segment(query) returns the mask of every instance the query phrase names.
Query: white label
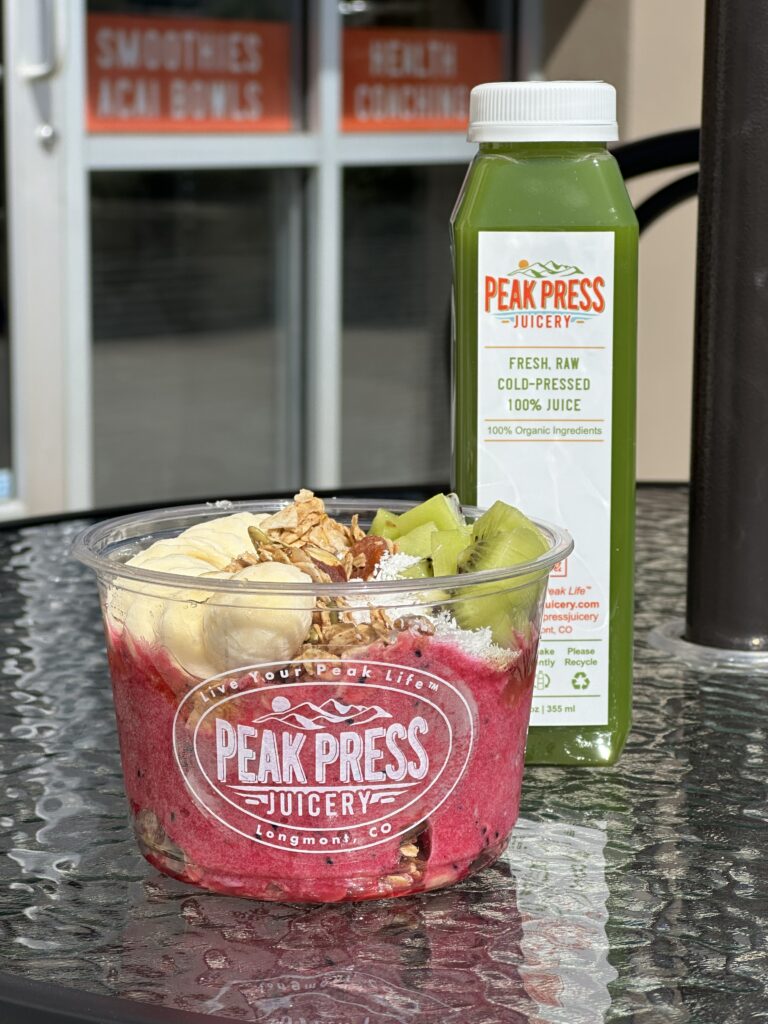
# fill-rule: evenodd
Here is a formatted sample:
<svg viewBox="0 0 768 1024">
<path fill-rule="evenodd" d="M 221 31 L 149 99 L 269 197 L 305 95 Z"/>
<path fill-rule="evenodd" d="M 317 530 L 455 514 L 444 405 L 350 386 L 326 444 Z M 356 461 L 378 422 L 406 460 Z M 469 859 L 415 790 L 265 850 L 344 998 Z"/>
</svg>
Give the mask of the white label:
<svg viewBox="0 0 768 1024">
<path fill-rule="evenodd" d="M 520 506 L 526 513 L 566 527 L 575 539 L 575 551 L 552 571 L 542 626 L 531 725 L 605 725 L 608 720 L 608 696 L 613 326 L 614 280 L 614 236 L 612 232 L 552 232 L 480 232 L 478 238 L 478 399 L 477 504 L 486 507 L 498 499 Z"/>
</svg>

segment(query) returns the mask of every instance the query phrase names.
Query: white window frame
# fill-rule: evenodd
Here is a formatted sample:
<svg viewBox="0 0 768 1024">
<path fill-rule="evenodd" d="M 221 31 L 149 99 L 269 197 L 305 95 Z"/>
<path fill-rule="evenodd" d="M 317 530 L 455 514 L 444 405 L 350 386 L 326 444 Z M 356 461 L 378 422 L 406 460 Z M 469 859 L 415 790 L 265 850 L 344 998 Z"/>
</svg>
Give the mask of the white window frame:
<svg viewBox="0 0 768 1024">
<path fill-rule="evenodd" d="M 468 164 L 474 151 L 459 132 L 341 133 L 342 19 L 337 0 L 310 0 L 307 131 L 245 135 L 190 135 L 87 134 L 85 126 L 86 70 L 86 0 L 5 0 L 5 43 L 10 285 L 14 467 L 21 506 L 30 514 L 91 508 L 93 502 L 92 363 L 89 176 L 92 171 L 264 168 L 305 169 L 307 177 L 309 239 L 305 414 L 302 438 L 290 440 L 280 458 L 288 468 L 285 484 L 297 466 L 309 487 L 333 489 L 341 485 L 342 391 L 342 198 L 344 170 L 349 167 L 405 165 Z M 296 259 L 300 260 L 301 196 L 288 204 L 286 231 Z M 301 346 L 301 316 L 289 316 L 286 326 L 294 353 L 288 363 L 298 373 L 297 346 Z M 36 81 L 25 77 L 25 66 L 51 57 L 54 69 Z M 56 26 L 45 41 L 41 25 L 47 20 Z M 48 121 L 54 132 L 52 143 L 44 137 Z"/>
</svg>

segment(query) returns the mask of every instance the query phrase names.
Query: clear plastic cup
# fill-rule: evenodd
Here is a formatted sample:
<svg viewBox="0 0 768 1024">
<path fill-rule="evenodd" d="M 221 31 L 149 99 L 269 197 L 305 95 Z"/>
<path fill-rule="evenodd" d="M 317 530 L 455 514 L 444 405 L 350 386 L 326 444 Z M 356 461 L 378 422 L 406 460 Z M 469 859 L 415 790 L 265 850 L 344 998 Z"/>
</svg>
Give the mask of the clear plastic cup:
<svg viewBox="0 0 768 1024">
<path fill-rule="evenodd" d="M 241 512 L 274 514 L 285 502 L 245 502 L 221 506 L 200 505 L 132 515 L 91 526 L 76 540 L 74 555 L 97 572 L 126 790 L 138 844 L 147 860 L 167 874 L 209 890 L 260 899 L 321 902 L 400 896 L 446 886 L 477 871 L 501 855 L 517 818 L 543 601 L 549 572 L 573 547 L 566 532 L 539 521 L 550 547 L 542 557 L 512 568 L 425 579 L 331 583 L 242 583 L 217 574 L 188 576 L 123 564 L 152 543 L 208 520 Z M 357 513 L 365 530 L 378 506 L 368 501 L 327 500 L 327 513 L 344 523 Z M 309 630 L 309 637 L 297 656 L 289 653 Z M 389 503 L 396 514 L 413 506 L 408 503 Z M 265 662 L 265 636 L 274 655 Z M 482 510 L 465 508 L 469 522 Z"/>
</svg>

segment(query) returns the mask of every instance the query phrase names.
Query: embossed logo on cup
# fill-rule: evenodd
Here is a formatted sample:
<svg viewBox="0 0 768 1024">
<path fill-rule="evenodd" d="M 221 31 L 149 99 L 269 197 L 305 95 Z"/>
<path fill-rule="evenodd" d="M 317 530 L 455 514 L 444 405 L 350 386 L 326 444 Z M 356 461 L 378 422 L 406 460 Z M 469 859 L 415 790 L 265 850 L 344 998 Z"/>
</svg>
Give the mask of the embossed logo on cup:
<svg viewBox="0 0 768 1024">
<path fill-rule="evenodd" d="M 203 809 L 228 828 L 249 839 L 286 851 L 314 854 L 360 850 L 403 834 L 435 811 L 454 790 L 468 763 L 474 740 L 473 702 L 456 685 L 427 672 L 389 663 L 347 660 L 340 662 L 295 662 L 287 666 L 251 666 L 202 682 L 184 697 L 174 719 L 174 753 L 184 780 Z"/>
</svg>

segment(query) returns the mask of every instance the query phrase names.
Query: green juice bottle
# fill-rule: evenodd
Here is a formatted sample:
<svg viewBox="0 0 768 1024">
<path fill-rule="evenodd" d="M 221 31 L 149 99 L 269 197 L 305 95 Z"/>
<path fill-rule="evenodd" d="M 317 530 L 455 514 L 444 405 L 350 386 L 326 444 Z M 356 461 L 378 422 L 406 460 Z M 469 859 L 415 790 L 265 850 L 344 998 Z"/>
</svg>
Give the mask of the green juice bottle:
<svg viewBox="0 0 768 1024">
<path fill-rule="evenodd" d="M 527 763 L 600 765 L 613 763 L 622 751 L 631 723 L 635 469 L 636 305 L 638 224 L 618 167 L 605 144 L 617 137 L 614 88 L 603 82 L 486 83 L 471 94 L 469 140 L 480 143 L 451 217 L 454 282 L 454 487 L 463 502 L 487 507 L 498 499 L 520 506 L 527 514 L 565 526 L 574 535 L 575 551 L 551 575 L 543 620 L 527 752 Z"/>
</svg>

